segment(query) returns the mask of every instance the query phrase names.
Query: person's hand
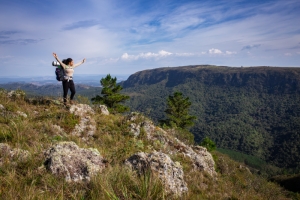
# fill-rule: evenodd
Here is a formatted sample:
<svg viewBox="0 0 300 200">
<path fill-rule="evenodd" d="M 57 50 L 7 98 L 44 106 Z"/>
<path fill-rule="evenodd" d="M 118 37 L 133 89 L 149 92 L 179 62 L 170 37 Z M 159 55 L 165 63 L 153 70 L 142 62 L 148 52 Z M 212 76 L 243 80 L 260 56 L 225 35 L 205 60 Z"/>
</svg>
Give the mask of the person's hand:
<svg viewBox="0 0 300 200">
<path fill-rule="evenodd" d="M 83 60 L 83 64 L 86 60 L 86 59 L 85 57 Z"/>
<path fill-rule="evenodd" d="M 57 58 L 57 54 L 55 53 L 53 53 L 54 58 Z"/>
</svg>

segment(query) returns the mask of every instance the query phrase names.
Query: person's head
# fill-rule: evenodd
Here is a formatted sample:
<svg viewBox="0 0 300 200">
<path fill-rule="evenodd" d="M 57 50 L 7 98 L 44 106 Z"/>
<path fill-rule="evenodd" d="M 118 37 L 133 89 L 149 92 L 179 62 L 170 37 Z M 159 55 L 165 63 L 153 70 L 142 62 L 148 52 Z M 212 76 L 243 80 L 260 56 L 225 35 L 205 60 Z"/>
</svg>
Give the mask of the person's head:
<svg viewBox="0 0 300 200">
<path fill-rule="evenodd" d="M 66 58 L 68 59 L 64 59 L 62 62 L 67 65 L 72 66 L 73 66 L 73 59 L 71 58 Z"/>
</svg>

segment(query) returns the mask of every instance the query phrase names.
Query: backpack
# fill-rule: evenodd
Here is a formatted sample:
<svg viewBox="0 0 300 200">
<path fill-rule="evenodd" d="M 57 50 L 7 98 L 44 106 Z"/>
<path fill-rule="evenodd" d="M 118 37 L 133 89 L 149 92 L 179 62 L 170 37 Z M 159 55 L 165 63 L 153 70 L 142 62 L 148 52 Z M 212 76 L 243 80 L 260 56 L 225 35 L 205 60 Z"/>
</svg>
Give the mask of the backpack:
<svg viewBox="0 0 300 200">
<path fill-rule="evenodd" d="M 64 74 L 64 69 L 60 66 L 59 62 L 53 61 L 52 64 L 53 66 L 57 66 L 55 70 L 56 80 L 58 81 L 62 81 L 64 80 L 65 72 Z"/>
</svg>

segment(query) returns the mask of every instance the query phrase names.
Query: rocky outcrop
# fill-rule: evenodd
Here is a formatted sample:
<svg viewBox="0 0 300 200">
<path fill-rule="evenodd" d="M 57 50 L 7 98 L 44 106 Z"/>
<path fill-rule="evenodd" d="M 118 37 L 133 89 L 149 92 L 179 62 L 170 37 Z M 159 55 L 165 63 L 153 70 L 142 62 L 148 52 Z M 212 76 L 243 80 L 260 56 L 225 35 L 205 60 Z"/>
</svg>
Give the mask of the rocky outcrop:
<svg viewBox="0 0 300 200">
<path fill-rule="evenodd" d="M 96 130 L 96 123 L 92 116 L 94 113 L 94 111 L 89 105 L 85 104 L 75 104 L 77 105 L 72 105 L 70 108 L 70 112 L 80 117 L 80 120 L 79 124 L 77 124 L 71 134 L 80 137 L 84 140 L 89 140 L 94 134 Z"/>
<path fill-rule="evenodd" d="M 26 162 L 30 157 L 30 153 L 26 150 L 21 149 L 17 148 L 13 148 L 9 145 L 5 143 L 0 143 L 0 167 L 4 162 L 8 162 L 12 164 L 16 164 L 19 162 Z"/>
<path fill-rule="evenodd" d="M 125 164 L 131 168 L 131 169 L 136 170 L 140 174 L 144 174 L 147 170 L 151 170 L 161 181 L 165 187 L 167 193 L 176 195 L 177 196 L 181 196 L 188 191 L 187 185 L 184 179 L 184 173 L 182 167 L 179 162 L 173 162 L 168 155 L 163 153 L 154 151 L 154 152 L 147 154 L 143 152 L 139 153 L 133 155 L 125 161 Z"/>
<path fill-rule="evenodd" d="M 7 93 L 7 97 L 14 99 L 23 98 L 25 97 L 25 92 L 21 90 L 11 90 L 11 91 Z"/>
<path fill-rule="evenodd" d="M 73 182 L 82 181 L 89 181 L 91 177 L 97 173 L 102 171 L 106 166 L 107 161 L 101 156 L 97 149 L 88 149 L 80 148 L 73 142 L 61 142 L 54 145 L 50 148 L 44 153 L 46 159 L 44 163 L 45 167 L 53 174 L 58 176 L 62 176 L 68 181 L 75 181 Z"/>
<path fill-rule="evenodd" d="M 211 176 L 215 177 L 217 174 L 214 167 L 215 163 L 212 156 L 205 147 L 197 146 L 190 146 L 185 144 L 176 138 L 168 136 L 170 135 L 174 135 L 173 130 L 166 131 L 156 126 L 149 120 L 143 117 L 139 117 L 139 115 L 135 113 L 131 113 L 128 117 L 128 119 L 131 123 L 131 131 L 136 137 L 140 133 L 139 129 L 143 129 L 145 133 L 148 140 L 154 141 L 158 141 L 163 144 L 165 149 L 174 149 L 173 151 L 167 153 L 180 153 L 189 158 L 192 162 L 195 170 L 204 171 L 211 175 Z"/>
<path fill-rule="evenodd" d="M 209 174 L 214 177 L 217 175 L 217 174 L 214 167 L 215 166 L 215 162 L 213 159 L 212 155 L 208 152 L 206 148 L 201 146 L 191 146 L 193 147 L 188 146 L 183 143 L 181 143 L 182 145 L 182 153 L 186 156 L 190 158 L 193 164 L 194 168 L 194 169 L 207 172 Z"/>
<path fill-rule="evenodd" d="M 89 105 L 85 104 L 75 104 L 71 106 L 69 110 L 70 110 L 70 112 L 78 116 L 83 117 L 87 115 L 95 114 L 94 113 L 94 111 Z"/>
</svg>

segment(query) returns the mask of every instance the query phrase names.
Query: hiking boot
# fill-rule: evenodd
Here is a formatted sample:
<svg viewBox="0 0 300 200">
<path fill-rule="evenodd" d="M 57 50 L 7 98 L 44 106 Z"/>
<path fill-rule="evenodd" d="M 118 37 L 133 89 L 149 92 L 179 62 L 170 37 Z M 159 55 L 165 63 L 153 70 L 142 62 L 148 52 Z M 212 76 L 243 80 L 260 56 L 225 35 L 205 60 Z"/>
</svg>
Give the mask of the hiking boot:
<svg viewBox="0 0 300 200">
<path fill-rule="evenodd" d="M 64 98 L 63 101 L 63 103 L 66 107 L 67 105 L 67 99 Z"/>
<path fill-rule="evenodd" d="M 70 104 L 73 105 L 76 103 L 72 100 L 70 100 Z"/>
</svg>

